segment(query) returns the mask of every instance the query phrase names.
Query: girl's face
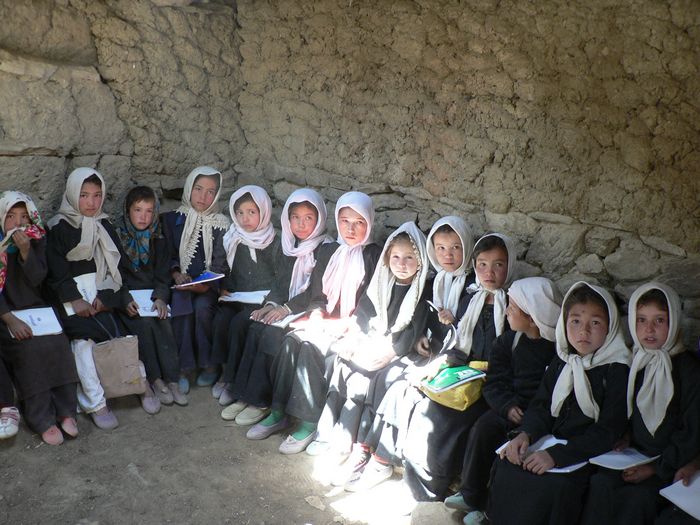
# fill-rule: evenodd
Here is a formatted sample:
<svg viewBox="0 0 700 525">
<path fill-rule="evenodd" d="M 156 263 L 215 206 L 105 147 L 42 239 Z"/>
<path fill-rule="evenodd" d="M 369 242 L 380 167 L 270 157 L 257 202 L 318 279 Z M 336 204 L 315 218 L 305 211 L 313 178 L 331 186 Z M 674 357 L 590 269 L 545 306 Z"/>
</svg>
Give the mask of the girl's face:
<svg viewBox="0 0 700 525">
<path fill-rule="evenodd" d="M 401 241 L 394 244 L 390 249 L 389 262 L 389 268 L 395 277 L 397 282 L 401 284 L 408 284 L 412 281 L 418 270 L 419 263 L 411 243 L 406 241 Z"/>
<path fill-rule="evenodd" d="M 206 176 L 198 176 L 195 180 L 191 193 L 190 200 L 191 205 L 197 212 L 201 213 L 207 210 L 213 203 L 216 197 L 218 190 L 218 185 L 216 180 L 214 177 Z"/>
<path fill-rule="evenodd" d="M 509 297 L 509 301 L 506 312 L 507 317 L 510 328 L 514 331 L 526 332 L 530 329 L 532 321 L 531 317 L 523 311 L 512 297 Z"/>
<path fill-rule="evenodd" d="M 129 219 L 133 226 L 138 230 L 145 230 L 150 227 L 153 221 L 155 208 L 155 201 L 139 200 L 131 204 L 129 211 Z"/>
<path fill-rule="evenodd" d="M 594 303 L 576 303 L 570 307 L 566 321 L 566 334 L 568 342 L 576 351 L 581 356 L 592 354 L 602 346 L 607 336 L 609 323 L 608 316 L 604 308 L 598 304 Z"/>
<path fill-rule="evenodd" d="M 245 201 L 238 206 L 235 211 L 237 223 L 247 232 L 254 232 L 260 223 L 260 211 L 257 205 L 253 202 L 249 201 Z"/>
<path fill-rule="evenodd" d="M 637 308 L 636 319 L 636 334 L 638 339 L 644 348 L 651 350 L 659 350 L 666 342 L 668 338 L 669 328 L 669 317 L 668 313 L 652 302 Z"/>
<path fill-rule="evenodd" d="M 441 232 L 437 233 L 431 237 L 436 257 L 438 262 L 443 269 L 448 272 L 454 272 L 462 265 L 464 257 L 463 247 L 459 236 L 455 231 L 447 233 Z"/>
<path fill-rule="evenodd" d="M 317 225 L 318 215 L 316 208 L 307 204 L 302 203 L 294 206 L 289 215 L 290 228 L 293 235 L 300 241 L 306 240 L 311 234 Z"/>
<path fill-rule="evenodd" d="M 508 255 L 505 249 L 500 247 L 496 247 L 489 250 L 479 253 L 475 261 L 475 271 L 480 283 L 488 290 L 494 291 L 503 287 L 506 281 L 508 268 Z"/>
<path fill-rule="evenodd" d="M 343 207 L 338 214 L 338 231 L 345 242 L 350 246 L 357 245 L 363 241 L 367 233 L 368 225 L 364 217 L 349 207 Z"/>
<path fill-rule="evenodd" d="M 29 225 L 31 221 L 25 203 L 18 203 L 11 208 L 7 213 L 3 227 L 3 231 L 6 233 L 15 228 L 23 226 Z"/>
<path fill-rule="evenodd" d="M 82 184 L 79 197 L 79 211 L 81 215 L 88 217 L 93 217 L 100 211 L 103 201 L 103 194 L 101 185 L 90 182 L 86 182 Z"/>
</svg>

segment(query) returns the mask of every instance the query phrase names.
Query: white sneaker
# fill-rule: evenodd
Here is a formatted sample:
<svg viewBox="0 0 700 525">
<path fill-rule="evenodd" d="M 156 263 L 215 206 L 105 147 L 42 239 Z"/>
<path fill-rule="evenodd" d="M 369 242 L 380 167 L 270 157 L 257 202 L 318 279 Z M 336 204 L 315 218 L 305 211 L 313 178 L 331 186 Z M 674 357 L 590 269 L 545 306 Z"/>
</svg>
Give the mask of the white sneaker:
<svg viewBox="0 0 700 525">
<path fill-rule="evenodd" d="M 232 404 L 228 406 L 222 410 L 221 415 L 222 419 L 229 421 L 235 420 L 238 415 L 247 407 L 247 404 L 239 401 Z"/>
<path fill-rule="evenodd" d="M 18 433 L 20 417 L 19 410 L 15 407 L 6 407 L 1 409 L 0 410 L 0 439 L 4 439 L 12 437 Z"/>
<path fill-rule="evenodd" d="M 263 419 L 269 414 L 270 410 L 267 408 L 262 408 L 254 407 L 249 405 L 242 411 L 237 415 L 235 419 L 235 423 L 242 426 L 247 426 L 252 425 L 257 423 Z"/>
<path fill-rule="evenodd" d="M 388 479 L 393 475 L 393 466 L 390 464 L 383 464 L 372 458 L 364 468 L 360 476 L 351 480 L 345 485 L 344 489 L 349 492 L 359 492 L 368 490 Z"/>
</svg>

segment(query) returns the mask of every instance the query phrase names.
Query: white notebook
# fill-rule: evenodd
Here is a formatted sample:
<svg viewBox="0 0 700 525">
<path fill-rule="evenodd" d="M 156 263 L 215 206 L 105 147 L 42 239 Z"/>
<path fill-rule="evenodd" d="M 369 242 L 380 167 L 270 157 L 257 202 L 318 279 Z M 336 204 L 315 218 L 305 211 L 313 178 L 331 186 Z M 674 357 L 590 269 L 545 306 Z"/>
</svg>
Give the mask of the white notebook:
<svg viewBox="0 0 700 525">
<path fill-rule="evenodd" d="M 616 470 L 623 470 L 652 462 L 660 456 L 649 457 L 632 448 L 626 448 L 620 451 L 613 451 L 593 457 L 588 461 L 592 464 L 606 468 Z"/>
<path fill-rule="evenodd" d="M 130 290 L 130 293 L 134 300 L 139 305 L 139 316 L 144 317 L 158 317 L 158 311 L 153 309 L 153 301 L 150 299 L 153 293 L 153 289 L 144 289 L 140 290 Z M 168 304 L 168 316 L 170 316 L 170 307 Z"/>
<path fill-rule="evenodd" d="M 92 304 L 97 296 L 96 273 L 90 273 L 74 277 L 73 279 L 76 283 L 77 288 L 84 300 L 89 303 Z M 70 302 L 64 302 L 63 306 L 68 316 L 75 315 L 75 312 Z"/>
<path fill-rule="evenodd" d="M 54 335 L 62 333 L 62 328 L 52 308 L 47 307 L 35 308 L 10 312 L 24 322 L 30 327 L 34 336 Z M 16 337 L 12 333 L 12 338 Z"/>
<path fill-rule="evenodd" d="M 682 510 L 696 519 L 700 520 L 700 471 L 692 477 L 689 486 L 684 486 L 681 480 L 669 486 L 660 490 L 660 494 Z"/>
<path fill-rule="evenodd" d="M 231 292 L 219 297 L 219 302 L 236 302 L 256 305 L 260 305 L 264 302 L 265 298 L 270 292 L 270 290 L 256 290 L 258 291 L 238 292 Z"/>
<path fill-rule="evenodd" d="M 527 455 L 543 450 L 545 450 L 555 445 L 560 444 L 567 445 L 567 440 L 560 439 L 556 438 L 552 435 L 545 435 L 527 448 Z M 587 461 L 563 467 L 555 467 L 548 470 L 547 473 L 568 473 L 573 472 L 581 468 L 587 464 Z M 495 450 L 498 455 L 504 450 L 510 441 L 508 441 Z"/>
</svg>

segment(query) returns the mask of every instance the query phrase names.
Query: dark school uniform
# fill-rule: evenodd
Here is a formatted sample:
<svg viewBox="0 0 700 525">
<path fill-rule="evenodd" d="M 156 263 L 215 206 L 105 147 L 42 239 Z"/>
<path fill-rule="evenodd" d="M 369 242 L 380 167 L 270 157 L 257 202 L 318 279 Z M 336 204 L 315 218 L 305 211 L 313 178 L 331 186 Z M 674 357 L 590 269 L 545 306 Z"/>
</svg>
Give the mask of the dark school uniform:
<svg viewBox="0 0 700 525">
<path fill-rule="evenodd" d="M 23 340 L 13 338 L 6 324 L 0 321 L 0 356 L 7 364 L 14 381 L 18 396 L 23 406 L 23 414 L 29 426 L 40 434 L 56 423 L 58 418 L 75 417 L 77 404 L 76 392 L 78 377 L 69 341 L 65 334 L 36 336 Z M 18 251 L 7 255 L 7 280 L 0 296 L 0 315 L 13 311 L 47 306 L 47 301 L 42 297 L 41 287 L 48 270 L 45 254 L 46 239 L 30 240 L 30 249 L 26 260 L 22 260 Z"/>
<path fill-rule="evenodd" d="M 234 381 L 244 348 L 246 335 L 251 324 L 250 314 L 255 310 L 261 308 L 261 304 L 251 304 L 219 302 L 219 307 L 214 319 L 213 347 L 212 352 L 212 364 L 225 364 L 221 381 L 230 383 Z M 233 266 L 225 279 L 222 280 L 221 289 L 231 292 L 242 292 L 264 290 L 272 290 L 278 277 L 277 270 L 282 254 L 280 239 L 276 237 L 265 249 L 255 251 L 257 262 L 252 259 L 248 246 L 241 243 L 237 246 Z"/>
<path fill-rule="evenodd" d="M 0 348 L 0 408 L 14 406 L 15 402 L 14 397 L 14 391 L 11 379 L 4 360 L 2 356 L 1 346 Z"/>
<path fill-rule="evenodd" d="M 184 290 L 173 290 L 171 300 L 171 321 L 178 347 L 181 372 L 211 366 L 211 356 L 213 323 L 219 292 L 219 281 L 208 282 L 209 289 L 205 293 L 197 294 Z M 186 218 L 185 214 L 175 211 L 163 213 L 161 220 L 169 255 L 169 272 L 179 271 L 195 278 L 206 270 L 205 257 L 202 234 L 199 235 L 197 246 L 188 268 L 180 268 L 179 249 Z M 216 273 L 226 273 L 228 269 L 223 242 L 226 229 L 212 228 L 213 239 L 211 264 L 209 270 Z"/>
<path fill-rule="evenodd" d="M 419 501 L 431 501 L 444 499 L 452 479 L 459 473 L 469 432 L 472 426 L 487 409 L 488 405 L 482 396 L 464 411 L 455 410 L 423 397 L 413 410 L 405 435 L 405 442 L 403 448 L 404 479 L 411 490 L 414 498 Z M 448 363 L 452 366 L 465 365 L 472 361 L 488 361 L 496 338 L 496 329 L 494 323 L 494 304 L 484 304 L 472 334 L 472 347 L 469 355 L 456 348 L 446 351 Z M 474 295 L 470 294 L 459 308 L 460 320 Z M 508 329 L 508 322 L 504 319 L 504 331 Z"/>
<path fill-rule="evenodd" d="M 475 509 L 485 510 L 488 496 L 487 485 L 491 468 L 496 457 L 493 451 L 507 440 L 507 434 L 517 426 L 508 419 L 508 412 L 513 406 L 525 411 L 536 393 L 545 370 L 556 354 L 556 346 L 554 342 L 541 338 L 532 340 L 523 333 L 519 334 L 516 343 L 516 332 L 510 330 L 497 337 L 490 356 L 486 381 L 482 389 L 482 394 L 490 409 L 481 416 L 470 430 L 462 468 L 460 491 L 467 505 Z"/>
<path fill-rule="evenodd" d="M 149 383 L 161 378 L 167 383 L 177 381 L 179 374 L 177 343 L 169 319 L 160 319 L 156 317 L 131 317 L 125 312 L 119 312 L 119 317 L 133 334 L 138 335 L 140 360 L 143 362 Z M 135 267 L 126 255 L 120 269 L 124 283 L 129 290 L 153 289 L 151 300 L 159 299 L 168 304 L 171 296 L 170 289 L 172 280 L 169 268 L 169 257 L 165 237 L 161 234 L 152 236 L 150 241 L 148 262 Z"/>
<path fill-rule="evenodd" d="M 582 523 L 597 525 L 602 523 L 633 524 L 652 524 L 658 512 L 667 501 L 657 493 L 660 489 L 672 483 L 676 471 L 691 461 L 700 452 L 700 362 L 687 351 L 672 357 L 672 374 L 674 393 L 663 420 L 653 435 L 648 430 L 637 407 L 636 398 L 648 369 L 638 372 L 635 383 L 635 392 L 632 415 L 630 421 L 630 446 L 650 457 L 661 456 L 652 463 L 656 474 L 639 483 L 627 483 L 622 478 L 622 472 L 602 468 L 592 477 Z"/>
<path fill-rule="evenodd" d="M 548 434 L 568 441 L 566 445 L 560 444 L 547 449 L 557 467 L 564 467 L 587 461 L 591 457 L 610 451 L 625 429 L 627 420 L 626 413 L 626 392 L 629 369 L 627 365 L 616 363 L 603 365 L 584 371 L 589 381 L 593 398 L 600 408 L 599 418 L 597 422 L 585 415 L 578 404 L 573 390 L 566 399 L 557 417 L 551 416 L 551 402 L 555 384 L 566 363 L 556 356 L 547 369 L 537 392 L 524 416 L 522 425 L 512 432 L 511 437 L 522 431 L 528 434 L 532 443 Z M 593 469 L 588 465 L 570 473 L 548 473 L 537 475 L 511 463 L 506 459 L 496 459 L 492 476 L 487 514 L 494 525 L 524 523 L 570 524 L 578 521 L 583 505 L 583 499 L 588 486 L 588 481 Z"/>
<path fill-rule="evenodd" d="M 317 422 L 323 409 L 334 362 L 334 354 L 326 355 L 330 341 L 319 341 L 311 340 L 306 333 L 300 337 L 293 333 L 286 336 L 274 360 L 271 373 L 273 380 L 272 408 L 286 412 L 290 416 L 309 422 Z M 382 249 L 373 243 L 363 247 L 363 260 L 365 275 L 356 293 L 356 304 L 358 303 L 371 279 Z M 323 272 L 314 269 L 310 289 L 311 299 L 306 310 L 325 309 L 328 300 L 323 292 Z M 318 262 L 325 269 L 332 255 L 339 246 L 336 242 L 322 245 Z M 329 318 L 339 318 L 339 304 Z"/>
<path fill-rule="evenodd" d="M 424 333 L 428 311 L 425 296 L 428 292 L 426 287 L 422 298 L 418 301 L 409 324 L 400 331 L 391 334 L 392 347 L 398 359 L 389 363 L 381 369 L 372 371 L 363 370 L 352 362 L 337 357 L 333 375 L 330 382 L 324 409 L 319 422 L 317 440 L 331 442 L 347 450 L 358 438 L 358 433 L 363 417 L 367 426 L 373 417 L 368 409 L 365 415 L 366 400 L 370 390 L 373 397 L 383 396 L 394 378 L 393 374 L 385 373 L 393 369 L 392 364 L 411 353 L 418 338 Z M 361 299 L 356 311 L 357 323 L 364 335 L 370 333 L 370 322 L 377 314 L 374 305 L 366 294 Z M 387 311 L 388 328 L 393 325 L 410 286 L 398 284 L 393 285 Z M 394 370 L 398 376 L 403 367 Z M 366 344 L 372 344 L 370 339 Z M 378 376 L 380 381 L 374 381 Z"/>
<path fill-rule="evenodd" d="M 75 261 L 67 261 L 66 254 L 79 244 L 81 236 L 81 228 L 75 228 L 66 221 L 62 220 L 47 232 L 47 259 L 49 271 L 46 283 L 58 302 L 63 303 L 83 298 L 73 278 L 82 275 L 96 272 L 95 259 Z M 59 310 L 64 331 L 69 339 L 91 339 L 95 342 L 104 342 L 111 337 L 95 320 L 96 318 L 114 337 L 115 325 L 122 336 L 126 333 L 126 329 L 112 312 L 101 312 L 91 318 L 86 318 L 75 315 L 67 316 L 63 307 L 59 306 Z M 98 290 L 97 297 L 108 308 L 115 310 L 124 310 L 132 299 L 126 286 L 122 283 L 121 289 L 115 291 L 110 289 Z M 126 257 L 122 251 L 119 237 L 108 219 L 101 219 L 101 223 L 120 252 L 119 273 L 125 268 L 123 262 Z"/>
</svg>

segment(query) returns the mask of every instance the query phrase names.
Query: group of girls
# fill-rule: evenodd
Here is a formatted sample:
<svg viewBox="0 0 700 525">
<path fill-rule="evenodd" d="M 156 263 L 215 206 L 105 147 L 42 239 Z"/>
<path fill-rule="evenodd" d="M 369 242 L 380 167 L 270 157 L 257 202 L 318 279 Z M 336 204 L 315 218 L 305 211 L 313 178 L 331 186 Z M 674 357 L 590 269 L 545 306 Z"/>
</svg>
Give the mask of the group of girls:
<svg viewBox="0 0 700 525">
<path fill-rule="evenodd" d="M 200 166 L 187 176 L 180 208 L 160 215 L 157 195 L 148 187 L 133 188 L 124 201 L 123 216 L 113 225 L 101 210 L 107 186 L 99 173 L 85 167 L 70 173 L 60 210 L 46 229 L 30 197 L 10 191 L 0 197 L 0 289 L 0 438 L 15 433 L 20 414 L 13 405 L 12 378 L 28 425 L 52 445 L 77 435 L 76 407 L 90 415 L 97 427 L 111 429 L 119 423 L 107 406 L 92 356 L 93 344 L 126 333 L 136 334 L 149 386 L 141 400 L 144 410 L 155 414 L 162 404 L 186 404 L 191 381 L 210 389 L 222 408 L 221 418 L 250 426 L 246 437 L 256 441 L 282 432 L 281 453 L 323 455 L 326 465 L 338 465 L 330 482 L 349 491 L 364 491 L 391 477 L 395 466 L 403 467 L 407 510 L 418 501 L 440 501 L 465 513 L 464 523 L 653 523 L 662 507 L 657 491 L 677 478 L 688 479 L 700 464 L 700 364 L 681 344 L 679 295 L 666 285 L 649 282 L 633 294 L 628 307 L 633 349 L 626 347 L 616 302 L 606 289 L 584 282 L 575 283 L 562 299 L 554 284 L 543 276 L 513 280 L 516 251 L 510 238 L 494 232 L 474 242 L 465 220 L 452 216 L 437 220 L 427 238 L 412 221 L 399 226 L 381 248 L 372 242 L 374 212 L 371 197 L 359 192 L 344 193 L 335 204 L 336 241 L 326 234 L 327 208 L 317 191 L 302 188 L 289 195 L 281 214 L 281 235 L 273 228 L 271 199 L 260 186 L 238 187 L 229 200 L 230 220 L 217 210 L 223 179 L 216 169 Z M 421 385 L 444 369 L 467 364 L 487 371 L 481 395 L 462 411 L 445 406 L 424 395 Z M 608 451 L 628 446 L 656 459 L 644 465 L 620 471 L 571 466 Z M 54 304 L 64 333 L 38 337 L 12 311 Z M 129 291 L 150 290 L 155 316 L 143 316 Z M 550 448 L 533 452 L 528 447 L 549 433 L 561 441 Z M 224 275 L 222 279 L 197 282 L 207 272 Z M 451 496 L 448 490 L 457 479 L 460 490 Z M 666 509 L 673 521 L 682 518 L 674 509 Z"/>
</svg>

